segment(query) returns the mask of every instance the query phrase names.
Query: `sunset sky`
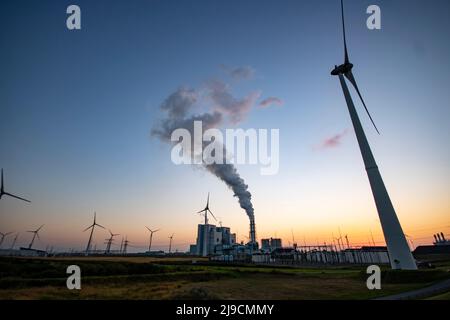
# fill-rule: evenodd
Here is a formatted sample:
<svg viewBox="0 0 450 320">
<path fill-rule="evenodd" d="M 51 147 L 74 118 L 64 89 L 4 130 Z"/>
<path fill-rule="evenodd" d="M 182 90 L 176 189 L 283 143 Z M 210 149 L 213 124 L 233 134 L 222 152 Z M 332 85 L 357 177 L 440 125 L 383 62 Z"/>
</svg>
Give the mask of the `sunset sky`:
<svg viewBox="0 0 450 320">
<path fill-rule="evenodd" d="M 0 1 L 0 167 L 5 168 L 5 190 L 32 200 L 31 205 L 5 196 L 0 201 L 0 232 L 19 232 L 18 245 L 27 245 L 32 237 L 27 231 L 45 224 L 36 247 L 54 246 L 57 250 L 84 249 L 89 235 L 82 232 L 92 221 L 94 210 L 100 224 L 129 238 L 132 251 L 141 251 L 147 246 L 148 234 L 144 226 L 162 229 L 154 236 L 154 249 L 168 250 L 169 234 L 175 233 L 173 247 L 183 252 L 195 241 L 197 226 L 203 218 L 195 213 L 205 206 L 207 192 L 211 193 L 210 210 L 243 241 L 248 234 L 248 218 L 227 186 L 205 170 L 172 164 L 170 147 L 150 134 L 163 116 L 160 106 L 168 96 L 182 86 L 201 90 L 214 80 L 225 84 L 233 98 L 239 101 L 256 97 L 241 123 L 220 128 L 280 129 L 280 167 L 277 175 L 267 176 L 260 175 L 260 165 L 238 165 L 239 173 L 249 186 L 255 211 L 257 238 L 282 237 L 285 244 L 292 240 L 292 231 L 298 244 L 330 243 L 340 232 L 354 245 L 368 244 L 372 234 L 377 244 L 385 244 L 368 181 L 338 78 L 329 75 L 333 65 L 343 63 L 343 50 L 338 1 L 330 0 L 162 1 Z M 450 238 L 450 104 L 450 25 L 448 0 L 398 0 L 384 1 L 348 0 L 346 4 L 347 32 L 349 52 L 362 93 L 381 134 L 375 132 L 359 101 L 353 99 L 404 231 L 415 245 L 432 243 L 432 233 L 443 232 Z M 70 32 L 66 27 L 66 7 L 74 3 L 81 7 L 83 29 Z M 382 12 L 382 29 L 373 31 L 366 28 L 366 7 L 378 4 Z M 109 232 L 98 229 L 93 238 L 98 248 L 103 248 Z M 271 96 L 279 101 L 264 107 L 259 104 Z M 10 247 L 12 236 L 3 244 Z"/>
</svg>

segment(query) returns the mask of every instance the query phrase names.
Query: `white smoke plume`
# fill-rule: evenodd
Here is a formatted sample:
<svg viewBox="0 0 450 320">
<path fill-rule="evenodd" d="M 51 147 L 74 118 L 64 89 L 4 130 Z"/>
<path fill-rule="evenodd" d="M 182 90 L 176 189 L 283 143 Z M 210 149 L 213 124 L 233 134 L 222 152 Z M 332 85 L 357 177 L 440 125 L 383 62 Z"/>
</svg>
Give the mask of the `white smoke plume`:
<svg viewBox="0 0 450 320">
<path fill-rule="evenodd" d="M 166 113 L 166 117 L 164 118 L 152 129 L 151 134 L 166 143 L 172 143 L 171 138 L 172 132 L 176 129 L 182 128 L 188 130 L 193 138 L 194 125 L 194 121 L 202 121 L 202 126 L 203 130 L 220 127 L 227 121 L 235 124 L 243 119 L 255 104 L 260 93 L 252 93 L 241 99 L 235 98 L 230 92 L 229 87 L 219 80 L 215 80 L 207 85 L 205 91 L 182 87 L 178 89 L 167 97 L 160 107 Z M 251 194 L 248 190 L 248 186 L 238 173 L 234 165 L 225 163 L 225 159 L 222 164 L 204 164 L 204 168 L 224 182 L 232 190 L 239 201 L 240 206 L 245 210 L 250 219 L 254 219 L 254 209 L 251 200 Z M 211 108 L 207 111 L 200 114 L 191 114 L 196 106 L 211 103 Z M 227 154 L 224 146 L 224 158 Z M 191 156 L 194 156 L 191 149 Z"/>
</svg>

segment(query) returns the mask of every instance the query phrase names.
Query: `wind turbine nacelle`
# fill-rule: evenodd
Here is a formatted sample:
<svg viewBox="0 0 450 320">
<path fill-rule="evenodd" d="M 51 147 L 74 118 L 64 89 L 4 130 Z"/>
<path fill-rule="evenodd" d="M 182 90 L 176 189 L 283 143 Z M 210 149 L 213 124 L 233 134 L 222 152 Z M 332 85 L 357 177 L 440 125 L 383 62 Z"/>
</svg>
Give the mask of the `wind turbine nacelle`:
<svg viewBox="0 0 450 320">
<path fill-rule="evenodd" d="M 349 63 L 345 63 L 339 66 L 335 66 L 335 68 L 331 71 L 331 75 L 335 76 L 340 74 L 344 74 L 352 70 L 353 66 L 353 64 Z"/>
</svg>

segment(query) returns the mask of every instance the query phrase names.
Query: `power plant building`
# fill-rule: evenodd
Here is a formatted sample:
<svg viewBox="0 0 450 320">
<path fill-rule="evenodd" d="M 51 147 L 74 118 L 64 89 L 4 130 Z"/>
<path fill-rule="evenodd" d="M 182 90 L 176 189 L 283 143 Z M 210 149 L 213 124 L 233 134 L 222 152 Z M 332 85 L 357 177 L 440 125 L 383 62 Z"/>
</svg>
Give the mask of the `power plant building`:
<svg viewBox="0 0 450 320">
<path fill-rule="evenodd" d="M 220 227 L 210 224 L 199 224 L 198 228 L 196 244 L 191 246 L 190 253 L 201 256 L 207 256 L 211 255 L 222 254 L 224 250 L 231 248 L 236 242 L 236 234 L 232 233 L 231 232 L 229 227 Z"/>
<path fill-rule="evenodd" d="M 282 240 L 279 238 L 271 238 L 269 239 L 262 239 L 261 242 L 261 249 L 265 252 L 269 252 L 269 253 L 278 248 L 282 248 Z"/>
</svg>

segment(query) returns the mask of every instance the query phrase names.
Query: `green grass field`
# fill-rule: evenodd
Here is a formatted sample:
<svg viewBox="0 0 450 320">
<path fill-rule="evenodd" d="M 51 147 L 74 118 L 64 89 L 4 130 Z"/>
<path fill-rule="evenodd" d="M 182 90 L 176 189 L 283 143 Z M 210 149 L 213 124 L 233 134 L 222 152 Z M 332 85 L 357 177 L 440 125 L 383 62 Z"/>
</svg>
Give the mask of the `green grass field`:
<svg viewBox="0 0 450 320">
<path fill-rule="evenodd" d="M 0 258 L 0 299 L 265 299 L 286 300 L 309 299 L 367 299 L 384 296 L 420 288 L 450 277 L 448 261 L 441 261 L 436 269 L 424 270 L 413 272 L 403 272 L 383 270 L 382 279 L 382 290 L 367 290 L 365 268 L 361 267 L 328 267 L 324 268 L 310 267 L 299 268 L 246 265 L 229 265 L 209 264 L 205 259 L 195 259 L 197 263 L 192 263 L 192 258 L 164 258 L 128 257 L 78 258 Z M 72 264 L 80 266 L 82 274 L 81 279 L 82 290 L 68 290 L 66 286 L 66 267 Z M 448 293 L 434 297 L 438 299 L 449 299 Z"/>
</svg>

